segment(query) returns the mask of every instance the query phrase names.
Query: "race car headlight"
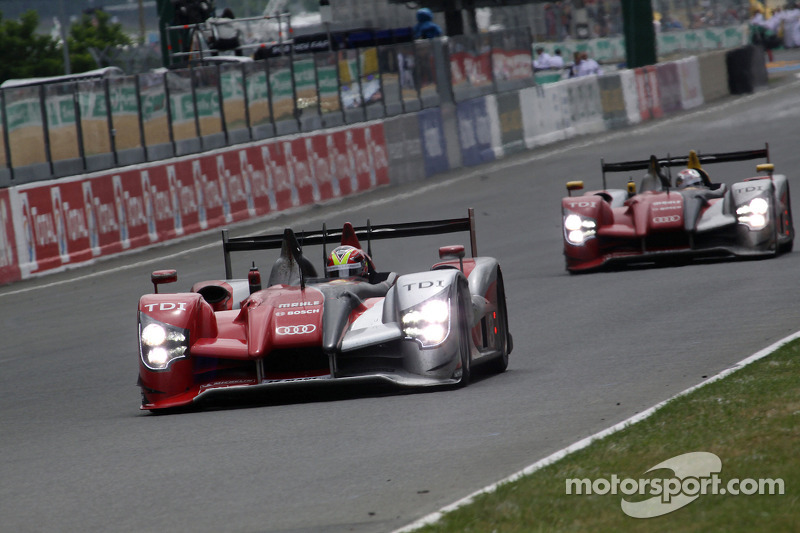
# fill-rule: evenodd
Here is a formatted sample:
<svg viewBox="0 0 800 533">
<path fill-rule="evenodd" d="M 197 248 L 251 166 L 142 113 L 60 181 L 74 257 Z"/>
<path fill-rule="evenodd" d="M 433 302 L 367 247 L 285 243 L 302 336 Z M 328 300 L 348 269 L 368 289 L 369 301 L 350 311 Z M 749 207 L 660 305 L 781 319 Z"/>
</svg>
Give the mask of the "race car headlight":
<svg viewBox="0 0 800 533">
<path fill-rule="evenodd" d="M 748 226 L 750 229 L 757 230 L 763 229 L 767 224 L 767 215 L 769 208 L 769 204 L 765 198 L 757 197 L 747 203 L 742 205 L 737 208 L 737 217 L 739 222 Z"/>
<path fill-rule="evenodd" d="M 401 313 L 402 326 L 406 338 L 415 340 L 425 347 L 435 346 L 443 342 L 448 337 L 450 326 L 450 304 L 449 299 L 437 298 L 432 298 Z"/>
<path fill-rule="evenodd" d="M 188 356 L 189 338 L 188 330 L 157 321 L 146 315 L 140 314 L 140 354 L 143 364 L 148 368 L 154 370 L 165 370 L 173 361 Z"/>
<path fill-rule="evenodd" d="M 564 232 L 566 240 L 571 244 L 576 245 L 582 245 L 588 239 L 593 237 L 596 233 L 596 220 L 573 213 L 565 216 L 563 220 Z"/>
</svg>

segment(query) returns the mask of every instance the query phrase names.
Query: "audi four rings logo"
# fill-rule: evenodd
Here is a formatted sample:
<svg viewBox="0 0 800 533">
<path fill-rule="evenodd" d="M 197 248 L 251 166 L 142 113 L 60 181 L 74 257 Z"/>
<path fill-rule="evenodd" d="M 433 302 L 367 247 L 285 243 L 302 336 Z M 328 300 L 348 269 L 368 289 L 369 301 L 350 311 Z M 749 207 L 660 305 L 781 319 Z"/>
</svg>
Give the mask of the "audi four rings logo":
<svg viewBox="0 0 800 533">
<path fill-rule="evenodd" d="M 681 217 L 678 215 L 673 215 L 671 216 L 655 217 L 652 219 L 654 224 L 660 224 L 673 222 L 677 222 L 681 220 Z"/>
<path fill-rule="evenodd" d="M 316 326 L 312 324 L 306 324 L 308 325 L 285 326 L 280 326 L 276 328 L 276 334 L 281 335 L 293 335 L 308 334 L 313 332 L 316 330 Z"/>
</svg>

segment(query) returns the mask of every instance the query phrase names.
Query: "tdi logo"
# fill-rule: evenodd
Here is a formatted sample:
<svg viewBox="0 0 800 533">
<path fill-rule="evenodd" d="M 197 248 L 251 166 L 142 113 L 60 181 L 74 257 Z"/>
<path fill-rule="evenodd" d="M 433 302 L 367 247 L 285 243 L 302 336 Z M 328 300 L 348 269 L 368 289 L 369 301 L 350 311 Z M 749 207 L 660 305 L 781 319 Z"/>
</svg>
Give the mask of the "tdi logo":
<svg viewBox="0 0 800 533">
<path fill-rule="evenodd" d="M 764 190 L 764 186 L 760 185 L 758 186 L 750 186 L 739 188 L 736 189 L 737 194 L 749 193 L 757 191 L 761 191 Z"/>
<path fill-rule="evenodd" d="M 597 204 L 593 201 L 571 201 L 566 204 L 571 208 L 594 208 Z"/>
<path fill-rule="evenodd" d="M 173 310 L 184 311 L 186 310 L 186 302 L 176 303 L 163 302 L 159 304 L 144 304 L 144 307 L 147 308 L 148 312 L 153 312 L 154 308 L 158 307 L 158 311 L 169 311 Z"/>
<path fill-rule="evenodd" d="M 427 289 L 434 287 L 444 287 L 444 280 L 439 280 L 435 281 L 425 281 L 414 283 L 406 284 L 402 286 L 408 289 L 407 291 L 418 289 L 420 290 Z"/>
</svg>

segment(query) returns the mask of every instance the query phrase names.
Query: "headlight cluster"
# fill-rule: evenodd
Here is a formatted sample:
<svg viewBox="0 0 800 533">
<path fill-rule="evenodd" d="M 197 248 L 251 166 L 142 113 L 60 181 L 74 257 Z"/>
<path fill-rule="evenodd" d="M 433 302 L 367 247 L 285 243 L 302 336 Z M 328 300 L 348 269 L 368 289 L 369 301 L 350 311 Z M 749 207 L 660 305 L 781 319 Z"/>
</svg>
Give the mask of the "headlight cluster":
<svg viewBox="0 0 800 533">
<path fill-rule="evenodd" d="M 739 223 L 746 224 L 751 230 L 759 230 L 764 228 L 767 224 L 767 215 L 769 208 L 769 204 L 767 200 L 761 197 L 756 197 L 749 202 L 738 207 L 736 212 Z"/>
<path fill-rule="evenodd" d="M 153 370 L 165 370 L 173 361 L 187 356 L 189 341 L 189 330 L 183 329 L 160 322 L 140 313 L 140 351 L 143 364 Z"/>
<path fill-rule="evenodd" d="M 596 221 L 591 218 L 572 213 L 564 216 L 563 221 L 564 231 L 566 240 L 571 244 L 576 245 L 582 245 L 587 240 L 595 236 L 596 232 Z"/>
<path fill-rule="evenodd" d="M 424 347 L 431 347 L 440 344 L 447 338 L 450 328 L 450 303 L 448 298 L 433 298 L 402 312 L 402 325 L 405 336 L 418 342 Z"/>
</svg>

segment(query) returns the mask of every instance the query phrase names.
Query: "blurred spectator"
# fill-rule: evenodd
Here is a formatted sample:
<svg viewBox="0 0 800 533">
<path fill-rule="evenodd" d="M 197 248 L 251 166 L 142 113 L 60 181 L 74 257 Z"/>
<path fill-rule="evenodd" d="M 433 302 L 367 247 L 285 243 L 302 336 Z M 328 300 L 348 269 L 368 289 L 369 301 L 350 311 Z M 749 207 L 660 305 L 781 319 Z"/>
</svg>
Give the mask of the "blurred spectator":
<svg viewBox="0 0 800 533">
<path fill-rule="evenodd" d="M 416 13 L 417 23 L 413 29 L 413 33 L 414 39 L 428 39 L 442 36 L 443 32 L 440 26 L 433 22 L 433 12 L 428 8 L 420 8 Z"/>
<path fill-rule="evenodd" d="M 537 47 L 535 51 L 536 51 L 536 57 L 533 61 L 534 70 L 542 70 L 546 69 L 551 68 L 551 56 L 545 51 L 543 47 Z"/>
<path fill-rule="evenodd" d="M 596 60 L 589 58 L 587 52 L 580 52 L 577 61 L 576 59 L 575 72 L 575 77 L 594 75 L 602 75 L 603 73 L 602 69 Z"/>
<path fill-rule="evenodd" d="M 769 61 L 773 61 L 773 56 L 772 49 L 777 48 L 782 43 L 775 30 L 776 21 L 769 22 L 773 15 L 768 8 L 763 7 L 763 4 L 757 4 L 752 8 L 753 14 L 750 21 L 751 37 L 752 44 L 761 46 L 766 50 Z"/>
<path fill-rule="evenodd" d="M 550 57 L 550 62 L 551 68 L 555 68 L 559 69 L 564 68 L 564 60 L 562 56 L 562 53 L 560 49 L 556 49 L 553 56 Z"/>
</svg>

